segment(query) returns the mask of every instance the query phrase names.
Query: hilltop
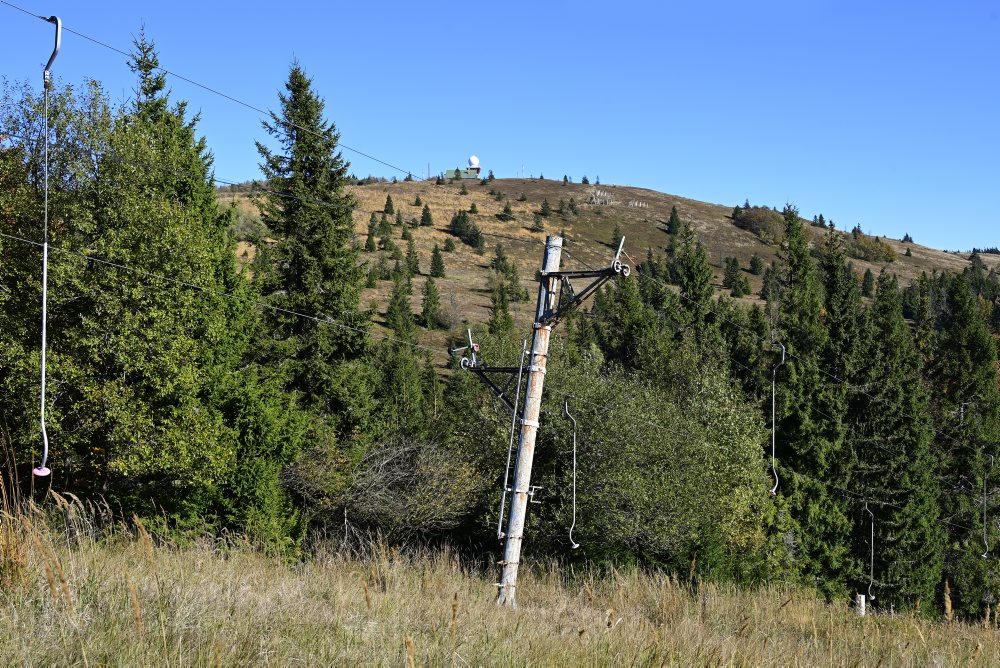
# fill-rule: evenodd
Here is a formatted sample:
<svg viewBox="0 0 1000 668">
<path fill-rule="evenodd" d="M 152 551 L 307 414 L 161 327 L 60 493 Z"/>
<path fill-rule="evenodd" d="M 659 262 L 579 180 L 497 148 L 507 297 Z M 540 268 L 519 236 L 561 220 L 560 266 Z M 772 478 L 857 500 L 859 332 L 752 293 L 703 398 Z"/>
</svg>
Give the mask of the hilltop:
<svg viewBox="0 0 1000 668">
<path fill-rule="evenodd" d="M 511 304 L 511 310 L 518 325 L 529 324 L 534 307 L 534 276 L 542 256 L 542 244 L 547 234 L 562 232 L 569 242 L 563 257 L 563 267 L 606 266 L 614 252 L 612 238 L 616 225 L 626 237 L 626 252 L 638 263 L 649 249 L 661 254 L 671 239 L 666 227 L 672 207 L 676 206 L 680 218 L 689 223 L 706 251 L 714 272 L 714 283 L 719 295 L 729 293 L 722 285 L 725 257 L 737 257 L 753 291 L 744 301 L 760 301 L 761 277 L 750 274 L 747 268 L 754 253 L 768 265 L 779 256 L 780 245 L 733 223 L 733 206 L 708 203 L 643 188 L 620 185 L 589 185 L 545 179 L 496 179 L 485 184 L 472 179 L 436 185 L 434 181 L 381 182 L 350 186 L 359 204 L 353 215 L 359 243 L 363 244 L 372 212 L 380 217 L 388 195 L 392 197 L 395 212 L 401 212 L 419 255 L 421 275 L 428 274 L 433 244 L 443 247 L 449 237 L 457 243 L 454 252 L 445 253 L 446 277 L 437 281 L 447 318 L 453 329 L 488 320 L 490 307 L 489 266 L 496 245 L 503 245 L 507 255 L 517 263 L 529 300 Z M 917 243 L 882 237 L 865 237 L 870 241 L 876 239 L 896 257 L 891 262 L 852 258 L 858 277 L 870 268 L 876 275 L 884 269 L 897 275 L 903 287 L 924 271 L 960 272 L 970 264 L 970 255 L 931 248 Z M 485 235 L 485 252 L 481 255 L 446 231 L 454 212 L 470 209 L 474 202 L 479 213 L 469 215 Z M 384 280 L 363 292 L 363 305 L 376 305 L 376 311 L 383 314 L 392 282 Z M 244 194 L 221 191 L 220 200 L 235 203 L 244 219 L 256 217 L 253 205 Z M 447 332 L 421 332 L 426 345 L 445 347 Z M 553 212 L 543 219 L 544 231 L 532 231 L 534 217 L 546 200 Z M 388 252 L 361 252 L 364 261 L 373 267 L 383 254 L 392 265 Z M 406 242 L 401 239 L 402 229 L 394 224 L 390 236 L 405 254 Z M 432 227 L 417 226 L 425 203 L 432 214 Z M 421 279 L 415 282 L 412 306 L 419 313 Z M 827 229 L 808 224 L 807 229 L 814 239 L 826 234 Z M 991 269 L 1000 265 L 1000 256 L 984 255 L 983 260 Z M 253 256 L 253 247 L 242 242 L 239 252 L 244 260 Z M 498 216 L 509 202 L 514 220 L 503 221 Z M 849 244 L 851 232 L 838 230 Z M 591 203 L 595 194 L 608 203 Z M 576 203 L 576 214 L 569 211 L 570 199 Z M 562 201 L 564 214 L 557 213 Z M 395 223 L 395 213 L 388 220 Z"/>
</svg>

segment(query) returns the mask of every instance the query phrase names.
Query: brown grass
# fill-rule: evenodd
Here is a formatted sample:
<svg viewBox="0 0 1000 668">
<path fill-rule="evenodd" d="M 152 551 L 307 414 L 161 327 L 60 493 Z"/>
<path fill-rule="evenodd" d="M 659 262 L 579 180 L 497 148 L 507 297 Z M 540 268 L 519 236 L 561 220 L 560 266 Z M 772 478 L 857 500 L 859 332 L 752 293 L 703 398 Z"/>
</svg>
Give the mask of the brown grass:
<svg viewBox="0 0 1000 668">
<path fill-rule="evenodd" d="M 997 629 L 933 622 L 900 615 L 857 617 L 843 605 L 826 605 L 808 592 L 777 585 L 749 591 L 726 585 L 688 585 L 666 575 L 627 571 L 597 576 L 554 564 L 522 568 L 518 611 L 496 608 L 492 568 L 463 562 L 447 550 L 406 554 L 376 543 L 362 555 L 322 550 L 308 563 L 291 566 L 251 551 L 208 541 L 194 547 L 156 546 L 140 526 L 108 532 L 100 539 L 78 536 L 71 543 L 36 514 L 30 520 L 2 524 L 5 531 L 20 525 L 31 543 L 22 577 L 4 585 L 0 623 L 0 661 L 5 665 L 188 665 L 526 665 L 999 665 L 1000 649 Z"/>
</svg>

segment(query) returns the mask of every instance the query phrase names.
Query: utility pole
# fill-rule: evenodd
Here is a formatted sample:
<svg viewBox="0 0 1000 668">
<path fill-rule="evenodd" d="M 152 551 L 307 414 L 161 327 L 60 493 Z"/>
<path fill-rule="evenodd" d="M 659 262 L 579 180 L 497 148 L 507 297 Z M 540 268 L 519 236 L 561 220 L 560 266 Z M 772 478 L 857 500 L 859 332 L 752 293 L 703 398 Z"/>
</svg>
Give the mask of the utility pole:
<svg viewBox="0 0 1000 668">
<path fill-rule="evenodd" d="M 629 277 L 631 268 L 620 260 L 625 241 L 624 236 L 612 261 L 605 268 L 565 271 L 560 268 L 563 239 L 557 235 L 547 236 L 541 272 L 538 297 L 523 405 L 520 410 L 520 434 L 512 488 L 504 488 L 503 493 L 512 492 L 507 528 L 502 577 L 497 604 L 516 608 L 516 586 L 527 506 L 536 489 L 530 483 L 552 327 L 566 314 L 579 306 L 609 280 L 618 275 Z M 475 343 L 470 329 L 467 347 L 449 348 L 449 355 L 468 350 L 468 355 L 461 358 L 461 368 L 475 374 L 511 412 L 514 424 L 518 421 L 519 407 L 506 396 L 516 376 L 518 392 L 523 365 L 515 367 L 490 367 L 481 358 L 479 344 Z M 593 279 L 578 292 L 572 285 L 573 279 Z M 509 379 L 504 387 L 494 381 L 494 375 L 507 375 Z M 498 525 L 498 538 L 505 536 Z"/>
<path fill-rule="evenodd" d="M 551 332 L 553 323 L 549 316 L 556 311 L 560 265 L 563 239 L 556 235 L 549 235 L 546 240 L 533 335 L 530 353 L 518 451 L 514 473 L 513 491 L 511 501 L 503 563 L 503 571 L 497 605 L 516 606 L 516 585 L 528 499 L 531 493 L 530 482 L 536 437 L 539 426 L 539 419 Z"/>
</svg>

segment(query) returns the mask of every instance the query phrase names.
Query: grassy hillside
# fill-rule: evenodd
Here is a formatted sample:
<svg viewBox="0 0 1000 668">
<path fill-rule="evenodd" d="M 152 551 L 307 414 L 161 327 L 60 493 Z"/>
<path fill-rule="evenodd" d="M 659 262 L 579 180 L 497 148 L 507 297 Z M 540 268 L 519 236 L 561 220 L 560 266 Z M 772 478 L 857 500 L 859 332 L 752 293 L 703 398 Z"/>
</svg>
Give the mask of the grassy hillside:
<svg viewBox="0 0 1000 668">
<path fill-rule="evenodd" d="M 497 609 L 494 567 L 486 563 L 467 563 L 448 551 L 403 554 L 376 544 L 359 553 L 321 547 L 309 561 L 292 566 L 236 545 L 211 541 L 188 547 L 157 544 L 141 526 L 95 528 L 95 518 L 78 505 L 62 502 L 58 530 L 38 516 L 0 515 L 0 602 L 0 661 L 5 665 L 566 665 L 947 665 L 1000 666 L 1000 633 L 994 625 L 975 627 L 888 614 L 857 617 L 844 605 L 827 605 L 809 593 L 776 585 L 749 591 L 636 572 L 582 573 L 558 564 L 522 568 L 518 610 Z"/>
<path fill-rule="evenodd" d="M 611 185 L 594 186 L 539 179 L 498 179 L 484 186 L 477 181 L 463 182 L 469 194 L 461 195 L 462 182 L 436 186 L 433 181 L 372 184 L 352 187 L 360 205 L 354 215 L 359 241 L 363 243 L 371 211 L 381 212 L 389 194 L 397 211 L 402 210 L 405 221 L 419 220 L 422 207 L 412 205 L 417 197 L 431 208 L 434 227 L 411 227 L 423 274 L 429 270 L 431 249 L 435 243 L 443 246 L 450 234 L 445 230 L 454 212 L 476 205 L 479 213 L 470 217 L 487 235 L 484 256 L 458 241 L 456 251 L 446 255 L 447 277 L 438 281 L 444 307 L 457 331 L 463 324 L 487 321 L 490 297 L 487 285 L 490 258 L 496 244 L 503 244 L 508 255 L 516 261 L 530 296 L 528 301 L 510 305 L 516 321 L 523 326 L 529 323 L 534 309 L 535 285 L 532 280 L 541 260 L 543 242 L 546 234 L 564 231 L 569 243 L 563 261 L 563 267 L 605 266 L 613 253 L 611 239 L 616 223 L 626 236 L 626 251 L 638 262 L 644 258 L 648 248 L 661 252 L 670 240 L 665 228 L 672 206 L 676 206 L 682 219 L 689 222 L 706 250 L 715 271 L 716 286 L 722 295 L 723 260 L 728 256 L 737 256 L 745 272 L 754 253 L 768 263 L 777 257 L 779 246 L 765 243 L 751 232 L 733 225 L 731 205 L 710 204 L 641 188 Z M 897 260 L 883 264 L 853 259 L 859 277 L 868 268 L 877 274 L 883 267 L 898 275 L 903 286 L 923 271 L 960 271 L 969 264 L 968 256 L 892 239 L 882 239 L 896 252 Z M 384 281 L 363 293 L 364 304 L 376 302 L 380 314 L 387 304 L 390 282 Z M 546 198 L 554 212 L 546 219 L 544 232 L 532 232 L 533 213 L 539 211 Z M 244 196 L 224 193 L 219 196 L 225 202 L 234 202 L 247 216 L 254 215 L 253 206 Z M 445 348 L 447 332 L 422 332 L 424 344 Z M 578 215 L 555 213 L 561 199 L 568 204 L 572 197 L 578 204 Z M 614 204 L 589 204 L 590 195 L 596 188 L 614 199 Z M 508 201 L 516 218 L 506 222 L 496 218 Z M 754 295 L 745 299 L 752 302 L 761 288 L 761 277 L 748 275 Z M 416 279 L 413 300 L 414 312 L 419 312 L 421 279 Z M 393 227 L 393 241 L 405 251 L 406 242 L 400 239 L 402 229 Z M 985 255 L 984 260 L 991 268 L 1000 265 L 1000 256 Z M 365 261 L 375 264 L 381 251 L 362 254 Z M 239 254 L 252 258 L 254 248 L 242 243 Z M 826 232 L 810 225 L 807 229 L 815 238 Z M 490 195 L 490 190 L 501 193 L 502 202 Z"/>
</svg>

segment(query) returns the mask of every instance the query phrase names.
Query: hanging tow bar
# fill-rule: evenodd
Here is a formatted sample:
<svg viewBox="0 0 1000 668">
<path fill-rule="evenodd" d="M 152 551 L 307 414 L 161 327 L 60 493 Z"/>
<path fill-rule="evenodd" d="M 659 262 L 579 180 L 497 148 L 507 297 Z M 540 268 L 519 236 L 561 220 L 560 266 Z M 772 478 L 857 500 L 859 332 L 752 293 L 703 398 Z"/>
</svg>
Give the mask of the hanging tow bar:
<svg viewBox="0 0 1000 668">
<path fill-rule="evenodd" d="M 32 470 L 33 475 L 40 477 L 49 476 L 51 472 L 47 465 L 49 443 L 46 425 L 46 388 L 47 316 L 48 230 L 48 201 L 49 197 L 48 172 L 48 147 L 49 143 L 48 106 L 49 91 L 52 86 L 51 79 L 51 67 L 60 50 L 62 25 L 59 17 L 51 16 L 45 20 L 55 25 L 55 41 L 53 50 L 43 72 L 44 120 L 44 205 L 42 307 L 41 336 L 41 361 L 40 424 L 43 443 L 43 450 L 41 464 Z"/>
</svg>

